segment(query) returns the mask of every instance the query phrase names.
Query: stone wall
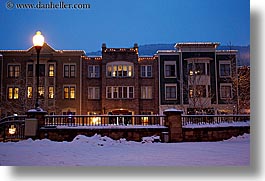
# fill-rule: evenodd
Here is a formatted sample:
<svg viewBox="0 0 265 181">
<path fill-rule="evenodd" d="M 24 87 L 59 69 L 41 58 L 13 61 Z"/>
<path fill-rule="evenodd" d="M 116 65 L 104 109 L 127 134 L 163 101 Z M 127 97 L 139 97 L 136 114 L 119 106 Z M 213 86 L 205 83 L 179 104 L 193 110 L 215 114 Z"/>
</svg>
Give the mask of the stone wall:
<svg viewBox="0 0 265 181">
<path fill-rule="evenodd" d="M 96 134 L 100 134 L 102 136 L 107 136 L 115 140 L 117 140 L 121 138 L 125 138 L 126 140 L 135 141 L 141 141 L 142 137 L 154 136 L 154 135 L 162 137 L 162 132 L 167 132 L 169 128 L 132 128 L 124 129 L 120 128 L 118 129 L 114 128 L 102 129 L 82 129 L 70 128 L 66 129 L 46 128 L 41 128 L 40 131 L 40 137 L 38 138 L 42 139 L 46 138 L 55 141 L 72 141 L 77 135 L 81 135 L 92 136 Z"/>
<path fill-rule="evenodd" d="M 155 135 L 160 137 L 163 143 L 164 141 L 164 132 L 169 132 L 168 128 L 130 128 L 126 129 L 122 128 L 116 129 L 117 128 L 99 129 L 77 129 L 73 128 L 65 129 L 45 128 L 41 128 L 39 134 L 40 132 L 40 139 L 47 138 L 54 141 L 72 141 L 77 135 L 81 135 L 92 136 L 96 134 L 100 134 L 102 136 L 107 136 L 115 140 L 117 140 L 121 138 L 125 138 L 126 140 L 135 141 L 141 141 L 142 137 L 153 136 Z M 242 135 L 245 133 L 250 133 L 250 127 L 218 127 L 214 128 L 182 128 L 183 140 L 172 140 L 172 137 L 170 142 L 198 142 L 219 141 L 226 140 L 234 136 Z"/>
<path fill-rule="evenodd" d="M 184 128 L 182 129 L 183 139 L 184 142 L 191 142 L 210 141 L 220 141 L 228 139 L 234 136 L 235 137 L 241 135 L 242 135 L 245 133 L 250 133 L 250 127 L 248 126 L 246 127 L 223 127 L 203 128 Z"/>
</svg>

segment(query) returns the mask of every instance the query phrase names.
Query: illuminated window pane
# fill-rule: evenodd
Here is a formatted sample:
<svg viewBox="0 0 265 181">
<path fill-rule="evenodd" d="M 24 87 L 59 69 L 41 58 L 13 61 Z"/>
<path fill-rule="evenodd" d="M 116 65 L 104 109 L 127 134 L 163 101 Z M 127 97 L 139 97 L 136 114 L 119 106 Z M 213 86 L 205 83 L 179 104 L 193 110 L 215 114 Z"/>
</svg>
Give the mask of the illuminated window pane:
<svg viewBox="0 0 265 181">
<path fill-rule="evenodd" d="M 55 68 L 53 64 L 50 64 L 49 67 L 49 77 L 54 77 Z"/>
<path fill-rule="evenodd" d="M 44 87 L 39 87 L 38 90 L 38 94 L 39 98 L 44 99 Z"/>
<path fill-rule="evenodd" d="M 133 76 L 133 67 L 132 66 L 128 66 L 128 70 L 129 68 L 128 72 L 128 76 L 131 77 Z"/>
<path fill-rule="evenodd" d="M 108 66 L 107 69 L 107 76 L 111 77 L 112 75 L 112 66 Z"/>
<path fill-rule="evenodd" d="M 31 99 L 33 96 L 33 88 L 32 87 L 28 87 L 27 90 L 27 98 Z"/>
<path fill-rule="evenodd" d="M 64 87 L 64 99 L 69 99 L 69 87 Z"/>
<path fill-rule="evenodd" d="M 75 87 L 70 87 L 70 99 L 75 99 Z"/>
<path fill-rule="evenodd" d="M 19 88 L 14 88 L 14 99 L 18 99 L 19 97 Z"/>
<path fill-rule="evenodd" d="M 13 99 L 13 88 L 8 88 L 8 99 Z"/>
<path fill-rule="evenodd" d="M 53 99 L 54 97 L 54 87 L 50 87 L 48 88 L 49 94 L 48 95 L 49 99 Z"/>
</svg>

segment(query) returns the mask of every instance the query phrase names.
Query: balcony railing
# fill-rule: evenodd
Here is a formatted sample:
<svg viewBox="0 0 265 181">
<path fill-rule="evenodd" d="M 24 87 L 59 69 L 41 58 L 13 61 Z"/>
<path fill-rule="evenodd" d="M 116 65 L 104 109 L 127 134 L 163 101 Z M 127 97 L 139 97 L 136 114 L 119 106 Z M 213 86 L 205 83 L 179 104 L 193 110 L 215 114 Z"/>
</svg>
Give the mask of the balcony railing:
<svg viewBox="0 0 265 181">
<path fill-rule="evenodd" d="M 115 125 L 120 126 L 134 126 L 138 125 L 145 126 L 152 125 L 163 126 L 164 124 L 164 120 L 165 116 L 163 115 L 50 115 L 45 117 L 45 126 L 49 127 L 50 126 L 111 126 Z"/>
<path fill-rule="evenodd" d="M 216 124 L 227 123 L 234 124 L 242 122 L 249 122 L 250 120 L 250 115 L 182 115 L 182 124 L 183 126 L 192 125 L 201 125 L 212 124 L 210 125 Z"/>
</svg>

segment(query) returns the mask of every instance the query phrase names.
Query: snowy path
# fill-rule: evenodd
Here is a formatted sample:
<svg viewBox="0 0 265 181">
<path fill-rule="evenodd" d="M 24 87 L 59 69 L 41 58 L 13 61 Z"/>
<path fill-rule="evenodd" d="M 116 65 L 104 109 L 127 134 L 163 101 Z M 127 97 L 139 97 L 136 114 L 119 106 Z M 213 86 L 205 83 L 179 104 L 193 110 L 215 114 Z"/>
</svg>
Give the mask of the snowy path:
<svg viewBox="0 0 265 181">
<path fill-rule="evenodd" d="M 245 135 L 225 141 L 219 142 L 207 142 L 185 143 L 149 143 L 129 142 L 125 140 L 120 140 L 116 141 L 106 137 L 101 137 L 97 135 L 89 138 L 84 136 L 78 136 L 73 142 L 53 142 L 49 140 L 36 140 L 38 141 L 27 140 L 16 143 L 0 143 L 0 165 L 43 166 L 249 166 L 250 162 L 250 135 L 245 134 Z"/>
</svg>

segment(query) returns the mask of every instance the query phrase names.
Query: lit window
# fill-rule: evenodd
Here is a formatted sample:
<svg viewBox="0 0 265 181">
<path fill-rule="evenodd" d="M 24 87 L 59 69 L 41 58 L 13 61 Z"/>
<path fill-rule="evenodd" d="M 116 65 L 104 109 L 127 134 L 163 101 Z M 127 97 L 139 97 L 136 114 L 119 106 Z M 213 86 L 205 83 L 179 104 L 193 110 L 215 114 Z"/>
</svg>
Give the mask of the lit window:
<svg viewBox="0 0 265 181">
<path fill-rule="evenodd" d="M 48 87 L 48 94 L 49 92 L 48 97 L 50 99 L 54 99 L 54 87 Z"/>
<path fill-rule="evenodd" d="M 75 86 L 64 86 L 64 99 L 75 99 L 76 95 L 75 97 L 76 93 Z"/>
<path fill-rule="evenodd" d="M 189 71 L 189 75 L 204 75 L 206 74 L 205 63 L 189 63 L 188 65 Z"/>
<path fill-rule="evenodd" d="M 54 64 L 49 64 L 49 77 L 54 77 L 55 72 L 55 68 Z"/>
<path fill-rule="evenodd" d="M 106 75 L 109 77 L 132 77 L 133 75 L 133 64 L 129 62 L 110 62 L 112 63 L 108 63 L 107 66 Z"/>
<path fill-rule="evenodd" d="M 38 94 L 39 98 L 44 99 L 45 88 L 43 87 L 38 87 Z"/>
<path fill-rule="evenodd" d="M 208 96 L 205 94 L 207 94 L 206 91 L 206 86 L 204 85 L 196 85 L 194 86 L 190 86 L 189 90 L 189 94 L 190 98 L 197 97 L 195 98 L 200 98 Z"/>
<path fill-rule="evenodd" d="M 9 87 L 8 90 L 8 99 L 18 99 L 19 97 L 19 88 L 15 87 Z"/>
<path fill-rule="evenodd" d="M 33 96 L 33 88 L 31 87 L 27 87 L 27 98 L 31 99 Z"/>
<path fill-rule="evenodd" d="M 64 99 L 69 99 L 69 87 L 64 87 Z"/>
<path fill-rule="evenodd" d="M 70 87 L 70 99 L 75 99 L 75 87 Z"/>
</svg>

